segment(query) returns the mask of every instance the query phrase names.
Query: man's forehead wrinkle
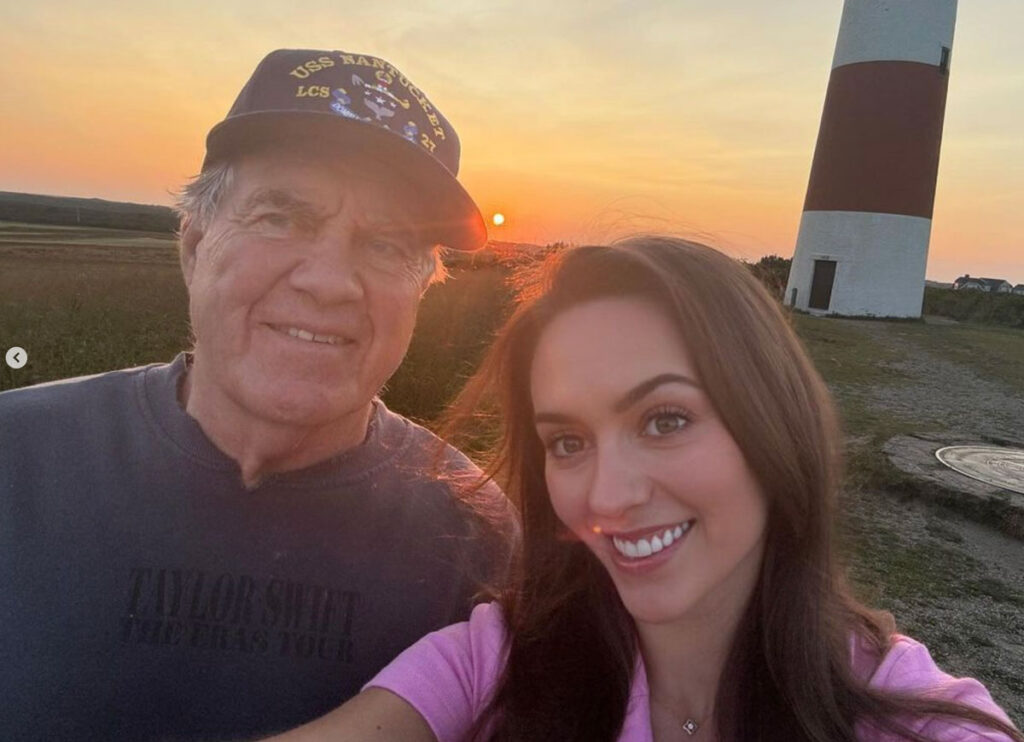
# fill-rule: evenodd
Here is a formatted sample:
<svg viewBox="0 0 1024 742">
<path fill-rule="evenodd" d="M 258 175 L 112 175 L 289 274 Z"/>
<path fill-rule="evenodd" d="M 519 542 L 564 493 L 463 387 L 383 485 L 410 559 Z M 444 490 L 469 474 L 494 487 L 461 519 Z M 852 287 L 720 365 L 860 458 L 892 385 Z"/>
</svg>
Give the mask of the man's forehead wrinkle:
<svg viewBox="0 0 1024 742">
<path fill-rule="evenodd" d="M 239 208 L 240 213 L 245 214 L 260 206 L 268 205 L 283 210 L 307 212 L 319 217 L 330 217 L 342 211 L 343 201 L 339 198 L 333 209 L 318 202 L 304 197 L 288 189 L 276 187 L 266 187 L 258 189 L 245 198 Z"/>
<path fill-rule="evenodd" d="M 302 199 L 285 189 L 270 187 L 264 187 L 256 190 L 243 201 L 241 208 L 246 211 L 260 205 L 270 205 L 281 208 L 307 207 L 311 205 L 308 201 Z"/>
</svg>

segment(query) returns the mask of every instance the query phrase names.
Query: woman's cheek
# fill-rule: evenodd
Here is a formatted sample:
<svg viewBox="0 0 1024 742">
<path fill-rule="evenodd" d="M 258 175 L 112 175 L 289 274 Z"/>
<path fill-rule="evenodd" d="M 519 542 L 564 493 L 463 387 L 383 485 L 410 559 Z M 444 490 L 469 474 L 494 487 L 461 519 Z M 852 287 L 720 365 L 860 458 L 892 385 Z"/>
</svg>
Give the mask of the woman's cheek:
<svg viewBox="0 0 1024 742">
<path fill-rule="evenodd" d="M 586 494 L 583 490 L 573 485 L 573 477 L 568 473 L 563 471 L 553 472 L 549 470 L 547 477 L 547 483 L 550 499 L 554 512 L 566 529 L 582 540 L 586 541 L 588 536 L 593 536 L 590 523 L 590 519 L 586 503 Z"/>
<path fill-rule="evenodd" d="M 572 513 L 573 509 L 566 495 L 566 488 L 563 473 L 558 470 L 556 465 L 549 462 L 546 467 L 545 476 L 550 502 L 556 515 L 566 527 L 574 528 Z"/>
</svg>

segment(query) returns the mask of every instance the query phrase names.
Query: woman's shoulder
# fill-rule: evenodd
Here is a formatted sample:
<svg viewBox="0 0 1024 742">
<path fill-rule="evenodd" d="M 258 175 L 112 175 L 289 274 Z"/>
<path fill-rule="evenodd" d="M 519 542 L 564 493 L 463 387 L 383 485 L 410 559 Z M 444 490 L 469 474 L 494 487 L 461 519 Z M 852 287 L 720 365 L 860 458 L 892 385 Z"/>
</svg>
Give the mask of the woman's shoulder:
<svg viewBox="0 0 1024 742">
<path fill-rule="evenodd" d="M 984 685 L 975 678 L 954 676 L 941 669 L 936 663 L 925 645 L 908 636 L 894 634 L 882 657 L 868 640 L 861 638 L 853 640 L 853 667 L 867 682 L 870 687 L 892 692 L 916 695 L 932 699 L 962 703 L 987 713 L 1003 721 L 1010 722 L 1005 712 L 997 705 Z M 916 731 L 940 735 L 936 738 L 946 740 L 1007 740 L 1006 736 L 964 722 L 942 718 L 924 719 L 914 727 Z"/>
<path fill-rule="evenodd" d="M 475 605 L 468 620 L 450 625 L 424 636 L 398 656 L 367 685 L 379 685 L 392 679 L 403 680 L 417 675 L 434 673 L 439 665 L 443 665 L 460 681 L 469 686 L 479 686 L 497 677 L 504 661 L 507 632 L 502 610 L 498 604 L 493 602 Z"/>
<path fill-rule="evenodd" d="M 501 672 L 505 660 L 507 631 L 502 611 L 496 602 L 476 605 L 467 621 L 450 625 L 425 636 L 403 652 L 365 686 L 387 689 L 410 703 L 427 722 L 439 740 L 460 739 L 487 705 Z"/>
<path fill-rule="evenodd" d="M 503 656 L 507 641 L 507 630 L 503 612 L 498 602 L 480 603 L 474 607 L 468 620 L 450 625 L 428 635 L 421 640 L 435 646 L 442 651 L 453 651 L 481 668 L 499 669 L 504 660 Z"/>
<path fill-rule="evenodd" d="M 868 681 L 870 686 L 895 691 L 936 690 L 944 689 L 950 694 L 960 695 L 979 689 L 988 697 L 983 685 L 975 679 L 967 677 L 956 677 L 942 670 L 935 662 L 929 650 L 923 643 L 905 635 L 893 634 L 887 649 L 875 666 Z M 941 697 L 948 698 L 947 693 L 941 693 Z M 864 648 L 865 644 L 860 641 L 859 646 Z"/>
</svg>

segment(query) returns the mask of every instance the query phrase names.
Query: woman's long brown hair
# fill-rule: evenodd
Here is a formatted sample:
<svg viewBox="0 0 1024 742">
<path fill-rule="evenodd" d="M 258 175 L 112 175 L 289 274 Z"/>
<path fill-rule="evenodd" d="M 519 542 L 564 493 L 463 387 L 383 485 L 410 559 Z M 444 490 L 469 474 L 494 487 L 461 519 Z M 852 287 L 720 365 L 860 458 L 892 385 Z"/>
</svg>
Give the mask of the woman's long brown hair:
<svg viewBox="0 0 1024 742">
<path fill-rule="evenodd" d="M 508 660 L 490 705 L 471 733 L 473 739 L 532 742 L 547 740 L 591 742 L 617 739 L 624 721 L 638 650 L 635 627 L 604 568 L 582 543 L 566 535 L 550 504 L 544 477 L 544 450 L 535 432 L 529 378 L 537 339 L 554 316 L 572 306 L 603 297 L 636 296 L 651 301 L 674 322 L 693 359 L 704 390 L 745 457 L 765 495 L 769 511 L 764 558 L 757 583 L 731 645 L 716 697 L 714 723 L 719 741 L 852 742 L 860 725 L 874 726 L 916 741 L 929 739 L 906 728 L 904 724 L 928 715 L 976 722 L 1024 742 L 1024 737 L 1002 721 L 968 705 L 871 689 L 851 668 L 851 640 L 865 643 L 880 661 L 895 631 L 890 615 L 866 609 L 849 594 L 836 558 L 832 527 L 839 484 L 841 437 L 831 398 L 779 306 L 741 264 L 705 246 L 670 238 L 644 236 L 609 246 L 571 248 L 548 262 L 498 336 L 478 373 L 471 379 L 451 411 L 446 430 L 454 439 L 484 409 L 500 414 L 502 435 L 488 469 L 502 484 L 522 515 L 523 545 L 510 587 L 499 596 L 509 630 Z"/>
</svg>

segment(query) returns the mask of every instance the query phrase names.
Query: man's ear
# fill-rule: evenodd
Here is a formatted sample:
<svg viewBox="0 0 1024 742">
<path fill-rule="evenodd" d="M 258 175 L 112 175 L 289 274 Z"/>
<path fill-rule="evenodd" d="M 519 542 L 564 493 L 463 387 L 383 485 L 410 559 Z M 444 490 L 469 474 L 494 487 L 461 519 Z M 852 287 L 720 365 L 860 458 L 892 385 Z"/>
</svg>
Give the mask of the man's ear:
<svg viewBox="0 0 1024 742">
<path fill-rule="evenodd" d="M 179 234 L 179 257 L 186 287 L 190 287 L 194 270 L 196 257 L 196 249 L 203 236 L 203 232 L 196 219 L 189 215 L 184 215 L 181 220 Z"/>
</svg>

